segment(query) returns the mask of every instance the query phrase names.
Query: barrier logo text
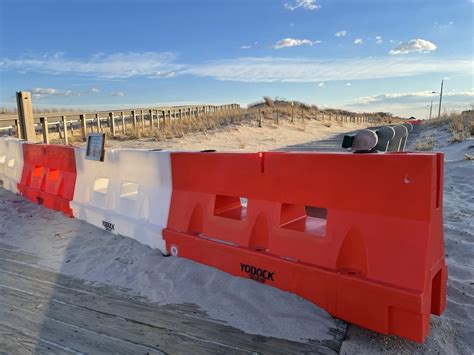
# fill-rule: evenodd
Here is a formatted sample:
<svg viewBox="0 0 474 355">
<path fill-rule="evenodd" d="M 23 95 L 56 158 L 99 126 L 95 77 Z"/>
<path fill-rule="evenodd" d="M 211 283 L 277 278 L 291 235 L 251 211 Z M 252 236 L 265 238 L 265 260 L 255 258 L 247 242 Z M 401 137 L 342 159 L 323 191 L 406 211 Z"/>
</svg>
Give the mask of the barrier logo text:
<svg viewBox="0 0 474 355">
<path fill-rule="evenodd" d="M 274 281 L 274 271 L 270 271 L 262 268 L 255 267 L 255 266 L 242 263 L 240 263 L 241 271 L 247 273 L 251 279 L 264 283 L 268 280 L 270 281 Z"/>
<path fill-rule="evenodd" d="M 110 232 L 110 231 L 114 230 L 114 224 L 106 221 L 102 221 L 102 225 L 104 226 L 105 230 Z"/>
</svg>

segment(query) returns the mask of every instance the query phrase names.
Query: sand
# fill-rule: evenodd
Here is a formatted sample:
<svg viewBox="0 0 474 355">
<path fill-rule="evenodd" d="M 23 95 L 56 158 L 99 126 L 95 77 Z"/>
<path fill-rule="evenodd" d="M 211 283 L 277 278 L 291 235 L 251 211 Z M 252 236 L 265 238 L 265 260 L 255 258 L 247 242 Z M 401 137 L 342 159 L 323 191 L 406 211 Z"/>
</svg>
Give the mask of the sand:
<svg viewBox="0 0 474 355">
<path fill-rule="evenodd" d="M 188 134 L 183 138 L 160 141 L 148 138 L 131 140 L 111 139 L 106 140 L 106 147 L 111 148 L 141 148 L 160 149 L 178 151 L 197 151 L 207 149 L 214 149 L 220 151 L 267 151 L 290 145 L 325 139 L 335 134 L 346 131 L 351 131 L 369 126 L 369 124 L 362 124 L 331 122 L 324 122 L 313 120 L 307 120 L 303 123 L 300 119 L 292 123 L 283 119 L 278 126 L 273 121 L 265 120 L 262 128 L 257 127 L 256 121 L 248 124 L 229 126 L 215 131 L 201 132 Z"/>
<path fill-rule="evenodd" d="M 76 219 L 70 219 L 59 213 L 45 209 L 0 188 L 0 242 L 40 256 L 40 266 L 97 283 L 129 288 L 131 294 L 140 295 L 160 304 L 194 303 L 211 317 L 249 333 L 300 341 L 320 340 L 333 341 L 336 334 L 347 334 L 340 350 L 343 354 L 411 353 L 473 354 L 474 347 L 474 162 L 463 159 L 465 153 L 474 154 L 474 139 L 454 144 L 448 144 L 449 132 L 438 129 L 439 138 L 436 149 L 446 152 L 444 203 L 445 242 L 449 270 L 447 311 L 440 317 L 432 317 L 430 335 L 425 344 L 421 345 L 393 336 L 384 336 L 334 319 L 324 311 L 296 295 L 245 279 L 233 277 L 218 270 L 180 258 L 164 257 L 158 252 L 125 237 L 115 236 Z M 196 150 L 216 148 L 220 150 L 269 150 L 292 144 L 330 137 L 330 126 L 326 132 L 320 125 L 307 124 L 304 131 L 295 126 L 276 129 L 267 127 L 263 131 L 255 127 L 239 127 L 228 132 L 221 132 L 205 135 L 190 135 L 181 141 L 156 142 L 139 140 L 129 142 L 109 141 L 116 146 L 147 147 L 161 147 L 171 149 Z M 346 126 L 347 130 L 357 128 Z"/>
</svg>

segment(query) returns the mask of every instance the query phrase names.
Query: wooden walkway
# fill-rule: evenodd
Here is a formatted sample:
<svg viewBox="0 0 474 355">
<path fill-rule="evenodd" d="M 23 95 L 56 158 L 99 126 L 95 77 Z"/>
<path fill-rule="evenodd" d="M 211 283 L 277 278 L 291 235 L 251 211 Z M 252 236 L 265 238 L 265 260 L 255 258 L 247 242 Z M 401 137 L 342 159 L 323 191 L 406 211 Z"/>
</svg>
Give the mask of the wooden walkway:
<svg viewBox="0 0 474 355">
<path fill-rule="evenodd" d="M 200 354 L 267 353 L 271 354 L 294 353 L 333 353 L 339 350 L 340 340 L 324 344 L 315 342 L 303 343 L 247 334 L 237 329 L 212 320 L 191 304 L 163 306 L 146 302 L 145 300 L 131 297 L 123 290 L 106 286 L 92 286 L 81 280 L 44 269 L 37 266 L 38 256 L 18 251 L 4 244 L 0 244 L 0 354 L 78 354 L 82 353 L 97 354 L 161 354 L 165 353 L 180 354 Z"/>
</svg>

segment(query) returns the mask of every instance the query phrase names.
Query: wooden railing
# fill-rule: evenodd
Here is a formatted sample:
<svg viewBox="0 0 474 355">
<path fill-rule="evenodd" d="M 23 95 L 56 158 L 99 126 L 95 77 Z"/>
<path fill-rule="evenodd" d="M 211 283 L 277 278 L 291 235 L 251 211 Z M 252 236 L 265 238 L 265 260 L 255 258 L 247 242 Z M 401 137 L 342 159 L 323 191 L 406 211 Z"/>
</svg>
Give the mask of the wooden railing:
<svg viewBox="0 0 474 355">
<path fill-rule="evenodd" d="M 34 116 L 36 135 L 42 137 L 43 143 L 50 143 L 50 134 L 56 134 L 52 140 L 68 144 L 71 137 L 77 138 L 78 133 L 84 141 L 89 132 L 103 132 L 113 137 L 124 135 L 132 129 L 136 132 L 142 132 L 149 129 L 155 132 L 164 131 L 167 126 L 176 125 L 183 127 L 189 119 L 212 117 L 237 117 L 232 122 L 247 120 L 254 121 L 260 128 L 263 121 L 272 121 L 278 125 L 282 119 L 292 123 L 312 120 L 323 121 L 325 125 L 329 125 L 333 122 L 338 123 L 371 124 L 375 125 L 397 123 L 386 117 L 379 117 L 373 114 L 345 113 L 338 113 L 333 111 L 317 110 L 285 106 L 263 107 L 258 107 L 242 110 L 238 104 L 216 106 L 212 105 L 178 106 L 172 107 L 133 109 L 110 111 L 46 115 L 42 114 Z M 19 118 L 0 118 L 0 135 L 5 132 L 9 135 L 19 137 Z"/>
<path fill-rule="evenodd" d="M 125 133 L 127 129 L 127 125 L 131 125 L 135 129 L 159 129 L 165 127 L 170 120 L 182 120 L 182 119 L 233 111 L 240 110 L 239 104 L 230 104 L 226 105 L 203 105 L 137 109 L 130 109 L 117 111 L 77 113 L 73 113 L 66 115 L 43 115 L 35 117 L 35 131 L 42 135 L 44 143 L 50 143 L 49 132 L 57 132 L 65 144 L 68 144 L 68 130 L 73 134 L 75 130 L 80 130 L 82 138 L 85 139 L 88 132 L 107 132 L 112 136 Z M 19 137 L 20 139 L 19 118 L 0 118 L 0 134 L 5 132 L 9 135 Z"/>
</svg>

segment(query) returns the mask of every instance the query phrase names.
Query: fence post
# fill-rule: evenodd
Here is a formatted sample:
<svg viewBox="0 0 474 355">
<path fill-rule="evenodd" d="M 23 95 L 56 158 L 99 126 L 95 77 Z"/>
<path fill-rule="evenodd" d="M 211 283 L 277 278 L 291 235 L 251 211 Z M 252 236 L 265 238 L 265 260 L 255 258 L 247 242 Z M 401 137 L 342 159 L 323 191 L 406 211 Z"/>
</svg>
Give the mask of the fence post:
<svg viewBox="0 0 474 355">
<path fill-rule="evenodd" d="M 121 120 L 122 129 L 122 133 L 125 134 L 125 119 L 123 110 L 120 114 Z"/>
<path fill-rule="evenodd" d="M 67 125 L 67 121 L 66 116 L 62 116 L 62 122 L 64 137 L 63 136 L 64 144 L 68 144 L 68 140 Z"/>
<path fill-rule="evenodd" d="M 150 124 L 150 128 L 153 128 L 153 110 L 151 109 L 149 110 Z"/>
<path fill-rule="evenodd" d="M 131 112 L 133 128 L 134 129 L 136 129 L 137 124 L 136 115 L 135 111 L 133 109 Z"/>
<path fill-rule="evenodd" d="M 30 92 L 16 92 L 17 105 L 17 109 L 19 120 L 19 128 L 18 132 L 21 132 L 21 137 L 18 137 L 24 139 L 30 142 L 36 143 L 36 136 L 34 120 L 32 105 L 31 96 Z"/>
<path fill-rule="evenodd" d="M 116 132 L 116 128 L 115 123 L 114 114 L 113 112 L 109 112 L 109 117 L 111 121 L 111 132 L 112 136 L 115 136 Z"/>
<path fill-rule="evenodd" d="M 40 121 L 42 127 L 43 143 L 48 144 L 49 144 L 49 136 L 48 125 L 48 121 L 47 117 L 42 117 L 41 116 Z"/>
<path fill-rule="evenodd" d="M 86 115 L 84 114 L 80 114 L 81 127 L 82 131 L 82 138 L 85 140 L 87 136 Z"/>
<path fill-rule="evenodd" d="M 15 119 L 14 121 L 17 137 L 17 138 L 22 139 L 22 133 L 20 127 L 19 119 Z"/>
<path fill-rule="evenodd" d="M 99 114 L 96 114 L 97 126 L 97 130 L 98 132 L 102 131 L 101 122 Z"/>
</svg>

